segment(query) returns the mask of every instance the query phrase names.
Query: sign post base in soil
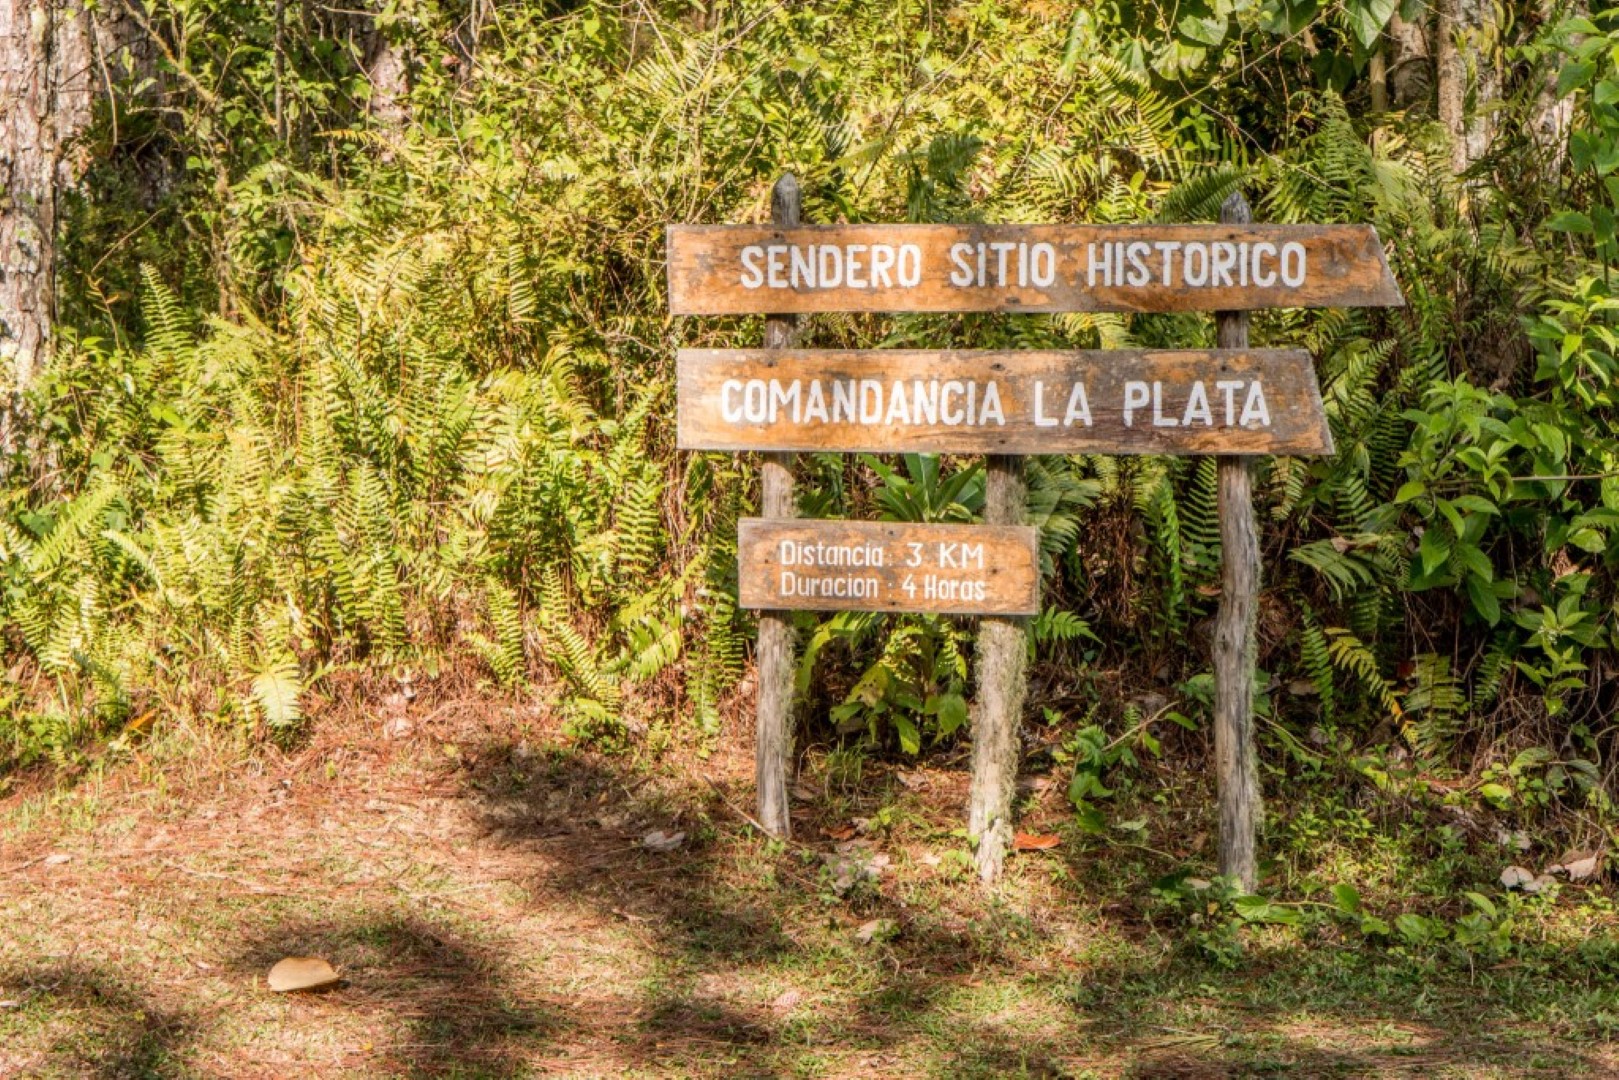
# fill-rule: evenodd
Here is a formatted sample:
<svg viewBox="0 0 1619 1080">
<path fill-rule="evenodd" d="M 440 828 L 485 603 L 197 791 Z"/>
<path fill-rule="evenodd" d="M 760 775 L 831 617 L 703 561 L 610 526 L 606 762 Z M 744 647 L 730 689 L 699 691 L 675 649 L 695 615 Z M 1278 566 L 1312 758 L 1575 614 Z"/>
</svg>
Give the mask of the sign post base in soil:
<svg viewBox="0 0 1619 1080">
<path fill-rule="evenodd" d="M 791 825 L 788 783 L 792 757 L 792 720 L 794 656 L 793 632 L 787 611 L 760 612 L 756 662 L 758 680 L 755 748 L 758 821 L 768 833 L 781 838 L 791 837 Z M 761 514 L 767 518 L 791 518 L 796 516 L 791 453 L 769 453 L 761 465 Z M 778 227 L 796 227 L 800 220 L 800 194 L 796 178 L 788 173 L 778 180 L 772 193 L 772 222 Z M 766 349 L 790 348 L 797 317 L 792 315 L 768 315 L 766 322 Z"/>
<path fill-rule="evenodd" d="M 973 747 L 968 832 L 976 844 L 975 859 L 981 881 L 988 883 L 999 879 L 1013 836 L 1012 811 L 1019 760 L 1019 732 L 1022 708 L 1027 687 L 1025 618 L 987 615 L 981 622 L 977 651 L 978 701 L 972 724 Z M 987 461 L 984 521 L 986 525 L 1021 525 L 1025 515 L 1026 492 L 1022 457 L 992 454 Z"/>
</svg>

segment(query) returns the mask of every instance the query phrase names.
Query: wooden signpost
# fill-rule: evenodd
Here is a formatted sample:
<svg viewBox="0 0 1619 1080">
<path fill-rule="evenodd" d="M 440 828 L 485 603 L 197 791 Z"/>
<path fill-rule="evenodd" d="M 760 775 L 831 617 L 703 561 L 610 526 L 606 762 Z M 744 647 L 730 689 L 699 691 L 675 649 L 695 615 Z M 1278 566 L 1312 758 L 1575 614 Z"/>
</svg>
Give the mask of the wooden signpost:
<svg viewBox="0 0 1619 1080">
<path fill-rule="evenodd" d="M 980 614 L 969 826 L 982 879 L 997 878 L 1011 840 L 1019 723 L 1026 686 L 1025 620 L 1039 611 L 1037 534 L 1024 523 L 1024 454 L 1217 454 L 1223 566 L 1214 649 L 1216 757 L 1220 808 L 1220 871 L 1253 890 L 1260 805 L 1252 726 L 1254 631 L 1260 570 L 1249 466 L 1253 454 L 1321 455 L 1334 452 L 1310 358 L 1304 351 L 1249 348 L 1246 311 L 1266 307 L 1389 306 L 1403 303 L 1371 226 L 1254 225 L 1240 193 L 1227 200 L 1218 225 L 801 225 L 796 182 L 788 175 L 775 186 L 770 226 L 671 226 L 668 231 L 670 305 L 675 314 L 767 313 L 765 350 L 681 349 L 678 361 L 679 445 L 685 449 L 764 451 L 762 517 L 742 521 L 739 533 L 740 603 L 759 610 L 757 760 L 760 823 L 776 836 L 790 835 L 787 797 L 793 652 L 787 609 Z M 792 349 L 793 314 L 846 311 L 926 312 L 1216 311 L 1219 349 L 1173 351 L 816 351 Z M 797 451 L 981 453 L 987 455 L 984 525 L 794 521 L 790 456 Z"/>
</svg>

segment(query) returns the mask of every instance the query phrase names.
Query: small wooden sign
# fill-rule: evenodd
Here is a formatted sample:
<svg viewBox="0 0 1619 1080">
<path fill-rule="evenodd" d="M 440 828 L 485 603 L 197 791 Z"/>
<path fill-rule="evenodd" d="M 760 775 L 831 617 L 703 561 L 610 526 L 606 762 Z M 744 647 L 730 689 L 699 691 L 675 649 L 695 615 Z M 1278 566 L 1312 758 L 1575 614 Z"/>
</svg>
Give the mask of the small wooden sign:
<svg viewBox="0 0 1619 1080">
<path fill-rule="evenodd" d="M 739 594 L 741 607 L 752 609 L 830 610 L 956 614 L 1032 615 L 1039 612 L 1038 530 L 1032 527 L 745 518 L 739 524 Z"/>
<path fill-rule="evenodd" d="M 1120 351 L 847 351 L 682 349 L 678 356 L 678 445 L 684 449 L 751 451 L 931 452 L 1003 454 L 1331 454 L 1333 447 L 1310 357 L 1299 350 Z"/>
<path fill-rule="evenodd" d="M 674 314 L 979 311 L 996 312 L 1124 311 L 1157 312 L 1272 308 L 1398 306 L 1404 302 L 1387 266 L 1375 228 L 1355 225 L 881 225 L 819 226 L 669 226 L 667 234 L 670 308 Z"/>
</svg>

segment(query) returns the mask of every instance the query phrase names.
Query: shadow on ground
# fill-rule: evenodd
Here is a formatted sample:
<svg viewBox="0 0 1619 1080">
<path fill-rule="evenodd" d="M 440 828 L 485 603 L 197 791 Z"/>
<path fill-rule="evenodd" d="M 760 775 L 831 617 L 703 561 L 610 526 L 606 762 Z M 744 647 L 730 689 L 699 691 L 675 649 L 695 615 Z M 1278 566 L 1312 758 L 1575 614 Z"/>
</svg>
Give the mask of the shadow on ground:
<svg viewBox="0 0 1619 1080">
<path fill-rule="evenodd" d="M 824 860 L 833 844 L 782 845 L 758 835 L 743 821 L 746 793 L 639 773 L 626 760 L 564 749 L 530 752 L 495 739 L 479 746 L 463 779 L 486 826 L 499 842 L 538 853 L 526 886 L 538 902 L 567 901 L 634 925 L 659 959 L 660 978 L 632 1004 L 634 1039 L 617 1036 L 623 1061 L 642 1067 L 700 1070 L 718 1061 L 779 1073 L 816 1060 L 835 1074 L 895 1075 L 904 1059 L 945 1061 L 951 1076 L 1070 1075 L 1086 1070 L 1143 1077 L 1248 1076 L 1256 1068 L 1313 1076 L 1429 1075 L 1442 1067 L 1462 1076 L 1501 1062 L 1500 1047 L 1475 1038 L 1482 1015 L 1463 980 L 1454 987 L 1461 1012 L 1387 1034 L 1387 1018 L 1400 1015 L 1401 1001 L 1386 998 L 1387 974 L 1369 979 L 1365 992 L 1338 990 L 1314 1008 L 1309 981 L 1318 975 L 1304 953 L 1259 955 L 1231 972 L 1180 952 L 1165 954 L 1145 946 L 1077 964 L 1069 975 L 1039 956 L 1043 927 L 977 894 L 969 882 L 954 887 L 965 900 L 948 907 L 907 900 L 902 889 L 873 886 L 835 897 Z M 1244 1011 L 1244 985 L 1257 978 L 1293 983 L 1310 1022 L 1341 1026 L 1348 1039 L 1319 1039 L 1283 1018 Z M 967 1001 L 988 983 L 1035 991 L 1056 1019 L 1044 1026 Z M 760 998 L 757 986 L 778 986 L 783 979 L 841 1001 L 809 1018 Z M 1210 996 L 1210 1023 L 1190 1032 L 1172 1028 L 1171 1010 L 1181 996 Z M 888 919 L 894 932 L 873 945 L 853 946 L 853 926 L 871 919 Z M 686 832 L 688 842 L 670 853 L 647 850 L 642 838 L 658 830 Z M 1559 1065 L 1570 1073 L 1600 1067 L 1578 1049 L 1559 1044 Z M 728 991 L 753 981 L 753 995 Z"/>
<path fill-rule="evenodd" d="M 32 1075 L 35 1071 L 70 1069 L 72 1075 L 108 1080 L 112 1079 L 192 1076 L 182 1062 L 183 1054 L 196 1032 L 194 1020 L 159 1006 L 147 988 L 104 967 L 71 960 L 53 960 L 38 964 L 16 966 L 0 970 L 0 996 L 17 1011 L 37 1011 L 48 1020 L 55 1041 L 37 1064 L 25 1064 L 17 1075 Z"/>
<path fill-rule="evenodd" d="M 530 1075 L 526 1063 L 570 1026 L 558 1004 L 532 995 L 512 974 L 505 959 L 487 946 L 472 943 L 457 930 L 423 916 L 361 910 L 322 919 L 289 919 L 261 929 L 238 952 L 231 966 L 256 981 L 281 957 L 308 953 L 326 958 L 345 976 L 330 994 L 310 994 L 286 998 L 291 1008 L 374 1014 L 378 1029 L 405 1027 L 402 1036 L 380 1049 L 381 1059 L 366 1064 L 388 1076 L 433 1077 L 449 1075 L 500 1078 Z"/>
</svg>

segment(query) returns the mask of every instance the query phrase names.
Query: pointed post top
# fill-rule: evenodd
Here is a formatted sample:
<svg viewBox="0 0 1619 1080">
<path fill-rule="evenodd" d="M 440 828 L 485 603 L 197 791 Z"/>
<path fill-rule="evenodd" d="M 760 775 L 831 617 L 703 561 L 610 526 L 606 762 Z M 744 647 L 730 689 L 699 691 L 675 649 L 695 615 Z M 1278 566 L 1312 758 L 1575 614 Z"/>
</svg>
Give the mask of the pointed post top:
<svg viewBox="0 0 1619 1080">
<path fill-rule="evenodd" d="M 801 204 L 799 184 L 795 176 L 791 172 L 782 174 L 773 187 L 771 205 L 771 220 L 774 225 L 785 227 L 797 227 L 801 220 Z"/>
<path fill-rule="evenodd" d="M 1220 220 L 1222 224 L 1232 224 L 1244 225 L 1252 223 L 1252 214 L 1250 206 L 1241 191 L 1237 190 L 1231 193 L 1224 201 L 1221 207 Z"/>
</svg>

